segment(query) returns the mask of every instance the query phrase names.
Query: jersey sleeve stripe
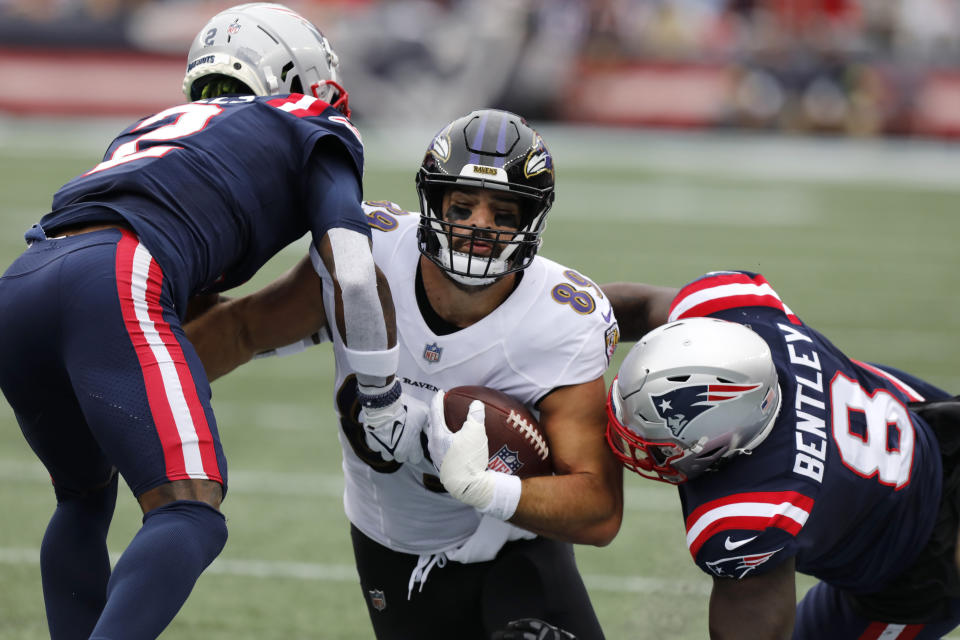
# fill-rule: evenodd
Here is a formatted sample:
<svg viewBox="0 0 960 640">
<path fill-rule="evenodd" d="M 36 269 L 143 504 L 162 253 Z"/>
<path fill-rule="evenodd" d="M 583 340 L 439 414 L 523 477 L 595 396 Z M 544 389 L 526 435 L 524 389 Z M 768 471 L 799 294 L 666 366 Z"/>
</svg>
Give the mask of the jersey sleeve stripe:
<svg viewBox="0 0 960 640">
<path fill-rule="evenodd" d="M 313 97 L 299 94 L 292 94 L 285 98 L 278 98 L 267 101 L 267 104 L 301 118 L 320 115 L 329 107 L 328 103 Z"/>
<path fill-rule="evenodd" d="M 902 624 L 879 622 L 871 622 L 866 629 L 863 634 L 859 636 L 858 640 L 913 640 L 924 628 L 925 624 Z"/>
<path fill-rule="evenodd" d="M 800 324 L 799 320 L 784 303 L 761 275 L 752 276 L 740 273 L 734 273 L 706 277 L 688 285 L 680 291 L 673 301 L 668 319 L 671 322 L 682 318 L 704 316 L 720 311 L 739 307 L 754 306 L 764 306 L 777 309 L 785 313 L 792 324 Z"/>
<path fill-rule="evenodd" d="M 691 555 L 695 558 L 701 547 L 708 539 L 719 531 L 748 529 L 760 531 L 772 527 L 779 528 L 796 536 L 806 522 L 814 502 L 811 498 L 796 492 L 767 492 L 738 494 L 704 504 L 689 515 L 687 519 L 687 545 Z"/>
<path fill-rule="evenodd" d="M 858 366 L 864 369 L 884 378 L 893 384 L 899 390 L 906 395 L 911 402 L 917 402 L 924 401 L 925 397 L 901 380 L 890 373 L 884 370 L 866 363 L 856 360 L 851 360 Z"/>
</svg>

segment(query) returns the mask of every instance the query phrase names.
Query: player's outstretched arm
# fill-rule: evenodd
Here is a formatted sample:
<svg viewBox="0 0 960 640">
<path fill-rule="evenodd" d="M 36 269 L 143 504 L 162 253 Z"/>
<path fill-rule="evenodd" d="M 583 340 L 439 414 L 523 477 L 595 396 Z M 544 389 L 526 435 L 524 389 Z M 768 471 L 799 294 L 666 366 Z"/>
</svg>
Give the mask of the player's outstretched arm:
<svg viewBox="0 0 960 640">
<path fill-rule="evenodd" d="M 347 348 L 347 355 L 361 385 L 383 385 L 396 374 L 397 356 L 378 356 L 396 347 L 396 323 L 394 306 L 388 281 L 374 262 L 368 239 L 358 232 L 344 228 L 334 228 L 324 235 L 316 251 L 334 285 L 334 307 L 331 328 L 335 327 Z"/>
<path fill-rule="evenodd" d="M 772 640 L 787 639 L 791 637 L 794 623 L 796 599 L 794 558 L 792 558 L 765 574 L 738 579 L 726 578 L 714 578 L 709 607 L 710 636 L 712 640 L 722 640 L 740 638 L 749 638 L 759 640 Z"/>
<path fill-rule="evenodd" d="M 315 252 L 333 283 L 334 309 L 329 311 L 331 329 L 335 329 L 344 342 L 344 354 L 349 367 L 357 376 L 360 407 L 359 420 L 364 427 L 366 443 L 386 460 L 417 464 L 423 459 L 420 435 L 429 411 L 424 403 L 403 393 L 400 381 L 395 378 L 399 357 L 396 334 L 395 311 L 387 278 L 374 263 L 368 239 L 360 233 L 344 228 L 333 228 L 325 234 Z"/>
<path fill-rule="evenodd" d="M 636 341 L 653 329 L 667 322 L 671 303 L 679 290 L 674 288 L 654 286 L 640 283 L 624 282 L 601 284 L 601 288 L 610 301 L 617 319 L 622 341 Z"/>
<path fill-rule="evenodd" d="M 224 299 L 185 325 L 185 331 L 198 352 L 210 380 L 214 380 L 249 360 L 256 354 L 296 343 L 314 334 L 326 332 L 326 316 L 322 302 L 322 281 L 313 268 L 309 258 L 304 258 L 298 264 L 261 290 L 240 298 Z"/>
<path fill-rule="evenodd" d="M 540 426 L 547 438 L 556 475 L 525 478 L 522 483 L 520 501 L 510 521 L 516 525 L 545 536 L 575 543 L 602 546 L 610 543 L 620 528 L 623 512 L 623 486 L 622 467 L 609 450 L 605 440 L 606 419 L 604 378 L 599 378 L 591 382 L 556 389 L 540 402 Z"/>
</svg>

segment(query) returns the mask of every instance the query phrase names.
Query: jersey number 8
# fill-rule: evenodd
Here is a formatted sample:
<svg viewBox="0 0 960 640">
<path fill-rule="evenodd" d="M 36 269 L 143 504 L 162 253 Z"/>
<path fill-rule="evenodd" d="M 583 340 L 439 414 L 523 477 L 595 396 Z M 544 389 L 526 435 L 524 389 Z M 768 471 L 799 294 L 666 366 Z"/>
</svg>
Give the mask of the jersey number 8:
<svg viewBox="0 0 960 640">
<path fill-rule="evenodd" d="M 866 479 L 875 476 L 880 483 L 900 488 L 908 484 L 910 480 L 915 438 L 914 428 L 906 407 L 887 391 L 882 389 L 876 391 L 871 395 L 856 381 L 841 375 L 836 376 L 831 385 L 831 409 L 833 437 L 845 466 Z"/>
</svg>

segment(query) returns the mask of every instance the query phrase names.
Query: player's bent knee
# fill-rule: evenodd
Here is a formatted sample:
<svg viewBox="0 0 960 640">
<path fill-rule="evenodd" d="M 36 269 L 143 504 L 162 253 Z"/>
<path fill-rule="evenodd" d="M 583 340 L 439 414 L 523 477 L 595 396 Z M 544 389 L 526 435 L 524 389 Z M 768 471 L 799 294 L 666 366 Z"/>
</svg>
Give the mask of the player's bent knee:
<svg viewBox="0 0 960 640">
<path fill-rule="evenodd" d="M 219 509 L 224 493 L 224 489 L 220 483 L 210 480 L 178 480 L 161 485 L 141 494 L 138 499 L 144 514 L 174 501 L 183 500 L 203 502 L 216 510 Z"/>
<path fill-rule="evenodd" d="M 188 543 L 192 546 L 196 561 L 203 567 L 208 566 L 219 554 L 225 545 L 228 535 L 225 519 L 222 513 L 214 507 L 204 502 L 191 500 L 177 500 L 147 512 L 143 519 L 145 527 L 151 524 L 151 520 L 159 518 L 162 525 L 176 530 L 178 539 L 183 543 Z"/>
</svg>

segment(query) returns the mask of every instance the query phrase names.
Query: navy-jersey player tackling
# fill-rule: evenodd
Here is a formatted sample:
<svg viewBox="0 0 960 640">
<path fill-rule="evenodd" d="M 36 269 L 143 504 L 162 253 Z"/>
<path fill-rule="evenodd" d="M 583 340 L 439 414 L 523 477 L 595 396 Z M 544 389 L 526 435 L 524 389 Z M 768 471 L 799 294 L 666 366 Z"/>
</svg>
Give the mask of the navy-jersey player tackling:
<svg viewBox="0 0 960 640">
<path fill-rule="evenodd" d="M 227 485 L 227 469 L 210 403 L 210 387 L 193 345 L 186 339 L 180 323 L 221 291 L 243 282 L 280 249 L 308 232 L 337 281 L 338 328 L 372 413 L 404 421 L 405 410 L 392 377 L 396 369 L 395 327 L 389 289 L 379 279 L 369 248 L 369 229 L 361 209 L 362 141 L 348 119 L 347 95 L 337 82 L 338 61 L 323 35 L 307 21 L 282 5 L 261 3 L 237 6 L 218 14 L 201 30 L 191 49 L 183 90 L 192 102 L 167 109 L 132 125 L 110 145 L 101 163 L 65 185 L 54 197 L 52 211 L 27 233 L 28 248 L 0 278 L 0 384 L 28 442 L 50 472 L 58 502 L 40 548 L 42 583 L 51 638 L 154 639 L 175 616 L 202 571 L 221 551 L 228 533 L 219 506 Z M 144 512 L 143 525 L 111 572 L 105 539 L 116 501 L 118 472 L 136 495 Z M 384 455 L 401 454 L 387 439 Z"/>
<path fill-rule="evenodd" d="M 758 273 L 712 272 L 677 291 L 622 283 L 605 286 L 627 339 L 636 339 L 644 329 L 669 322 L 642 337 L 625 359 L 610 390 L 608 441 L 625 466 L 645 477 L 678 484 L 690 553 L 699 567 L 714 578 L 709 611 L 711 637 L 793 638 L 865 640 L 939 638 L 960 624 L 960 592 L 955 561 L 960 500 L 960 404 L 946 392 L 902 371 L 850 359 L 819 333 L 802 322 Z M 815 576 L 821 581 L 796 605 L 794 572 Z"/>
</svg>

